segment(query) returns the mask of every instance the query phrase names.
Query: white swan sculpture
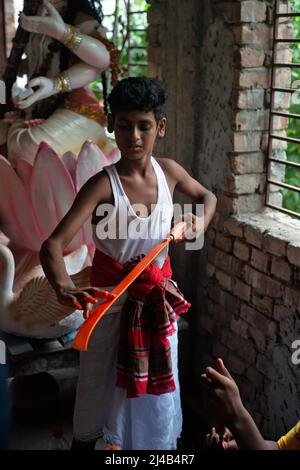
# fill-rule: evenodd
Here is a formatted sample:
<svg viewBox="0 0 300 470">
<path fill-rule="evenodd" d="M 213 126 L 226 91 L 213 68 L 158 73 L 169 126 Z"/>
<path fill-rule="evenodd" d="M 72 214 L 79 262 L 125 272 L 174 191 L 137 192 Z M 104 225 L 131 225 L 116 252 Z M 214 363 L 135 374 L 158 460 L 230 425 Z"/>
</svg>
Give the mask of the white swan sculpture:
<svg viewBox="0 0 300 470">
<path fill-rule="evenodd" d="M 82 311 L 59 304 L 54 291 L 44 274 L 40 264 L 22 275 L 23 279 L 18 282 L 19 288 L 14 293 L 15 264 L 13 255 L 10 249 L 4 245 L 0 245 L 0 330 L 17 335 L 38 338 L 56 338 L 63 335 L 80 326 L 83 321 Z M 67 271 L 71 276 L 74 283 L 79 287 L 89 286 L 89 267 L 85 267 L 88 259 L 88 249 L 86 245 L 82 246 L 70 254 L 64 257 Z"/>
</svg>

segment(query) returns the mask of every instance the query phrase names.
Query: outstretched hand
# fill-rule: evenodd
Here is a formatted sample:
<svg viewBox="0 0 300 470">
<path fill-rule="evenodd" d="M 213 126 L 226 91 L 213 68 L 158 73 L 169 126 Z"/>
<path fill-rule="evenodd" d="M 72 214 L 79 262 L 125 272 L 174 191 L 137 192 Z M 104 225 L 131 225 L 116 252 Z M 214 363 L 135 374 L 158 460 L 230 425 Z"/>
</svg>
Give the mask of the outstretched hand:
<svg viewBox="0 0 300 470">
<path fill-rule="evenodd" d="M 230 428 L 231 423 L 238 419 L 244 408 L 241 399 L 238 387 L 236 383 L 223 363 L 222 359 L 218 359 L 216 365 L 216 370 L 211 367 L 207 367 L 205 373 L 200 376 L 204 387 L 204 398 L 205 402 L 208 407 L 211 414 L 214 418 L 215 423 L 221 423 Z"/>
<path fill-rule="evenodd" d="M 29 32 L 44 34 L 53 38 L 59 41 L 62 41 L 66 30 L 66 26 L 60 14 L 52 4 L 46 0 L 44 0 L 43 5 L 45 8 L 48 16 L 28 16 L 23 13 L 20 16 L 20 24 L 23 29 Z"/>
<path fill-rule="evenodd" d="M 55 94 L 54 80 L 46 77 L 38 77 L 29 81 L 26 86 L 26 90 L 20 93 L 13 98 L 14 104 L 17 109 L 25 109 L 27 108 L 36 102 L 44 99 Z M 37 89 L 35 90 L 32 89 L 37 87 Z"/>
<path fill-rule="evenodd" d="M 79 310 L 84 310 L 83 315 L 86 320 L 93 309 L 93 305 L 97 304 L 99 301 L 99 299 L 110 300 L 115 298 L 115 294 L 112 294 L 108 291 L 102 290 L 98 288 L 94 287 L 84 287 L 80 289 L 76 288 L 59 288 L 56 292 L 58 301 L 63 305 L 68 306 L 74 307 Z"/>
</svg>

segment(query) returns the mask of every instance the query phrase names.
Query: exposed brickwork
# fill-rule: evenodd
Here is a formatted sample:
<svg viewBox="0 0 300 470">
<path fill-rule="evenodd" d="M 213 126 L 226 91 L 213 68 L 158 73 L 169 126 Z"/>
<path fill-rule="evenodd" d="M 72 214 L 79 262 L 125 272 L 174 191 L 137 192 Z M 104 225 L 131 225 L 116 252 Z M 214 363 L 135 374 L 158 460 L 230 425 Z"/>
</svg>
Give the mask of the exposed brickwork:
<svg viewBox="0 0 300 470">
<path fill-rule="evenodd" d="M 300 304 L 300 262 L 299 227 L 290 231 L 286 229 L 287 219 L 277 219 L 272 216 L 256 215 L 265 208 L 265 164 L 268 141 L 268 124 L 272 29 L 273 1 L 261 0 L 257 1 L 179 0 L 152 0 L 152 8 L 161 12 L 151 19 L 149 33 L 150 49 L 161 48 L 163 53 L 150 52 L 151 62 L 148 74 L 161 78 L 168 90 L 170 104 L 168 110 L 170 126 L 162 149 L 165 156 L 173 157 L 205 185 L 218 193 L 217 214 L 206 238 L 207 252 L 193 254 L 193 270 L 186 263 L 186 258 L 176 258 L 175 264 L 181 268 L 183 289 L 196 285 L 197 295 L 193 305 L 195 314 L 199 318 L 194 349 L 196 377 L 201 365 L 214 364 L 216 357 L 223 357 L 238 382 L 244 400 L 266 437 L 274 439 L 297 421 L 300 383 L 290 359 L 292 341 L 300 336 L 299 322 Z M 279 69 L 277 77 L 279 87 L 290 86 L 291 75 L 287 69 Z M 289 106 L 290 97 L 283 93 L 276 93 L 275 107 L 284 110 Z M 289 38 L 293 34 L 288 24 L 282 22 L 279 32 L 280 37 Z M 285 136 L 286 120 L 279 118 L 275 122 L 278 135 Z M 285 143 L 277 141 L 273 151 L 285 158 Z M 200 292 L 205 276 L 207 260 L 207 284 L 204 303 Z M 282 60 L 288 60 L 289 51 L 282 48 Z M 277 198 L 279 194 L 274 192 L 271 197 Z"/>
</svg>

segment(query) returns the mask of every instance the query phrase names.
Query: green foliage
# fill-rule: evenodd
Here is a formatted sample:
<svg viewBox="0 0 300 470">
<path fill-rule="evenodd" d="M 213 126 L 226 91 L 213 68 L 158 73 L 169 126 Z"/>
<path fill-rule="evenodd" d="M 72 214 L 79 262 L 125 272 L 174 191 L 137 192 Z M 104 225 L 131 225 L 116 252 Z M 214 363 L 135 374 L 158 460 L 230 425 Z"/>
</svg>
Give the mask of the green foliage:
<svg viewBox="0 0 300 470">
<path fill-rule="evenodd" d="M 144 13 L 130 15 L 130 29 L 139 29 L 145 31 L 130 31 L 130 52 L 128 48 L 128 21 L 125 4 L 124 0 L 109 2 L 110 9 L 112 4 L 114 9 L 113 14 L 104 18 L 104 25 L 108 30 L 107 38 L 112 41 L 114 25 L 117 29 L 116 39 L 115 42 L 118 48 L 121 52 L 120 63 L 120 77 L 133 76 L 143 76 L 147 74 L 147 59 L 147 34 L 146 30 L 147 26 L 147 11 L 151 5 L 145 0 L 131 0 L 131 12 L 139 11 Z M 103 95 L 102 90 L 102 82 L 100 78 L 93 82 L 90 86 L 96 95 L 98 99 L 102 99 Z M 104 12 L 106 14 L 106 2 L 103 2 Z M 117 18 L 117 22 L 115 24 L 115 18 Z M 132 65 L 129 66 L 129 60 Z"/>
<path fill-rule="evenodd" d="M 290 190 L 285 189 L 282 190 L 283 198 L 283 207 L 300 213 L 300 193 Z M 285 177 L 285 183 L 299 187 L 300 187 L 300 172 L 298 169 L 291 166 L 286 166 Z M 287 160 L 300 163 L 300 144 L 288 143 L 286 151 Z M 289 137 L 300 138 L 300 119 L 296 119 L 290 118 L 288 123 L 287 136 Z M 300 114 L 300 93 L 292 95 L 291 103 L 289 108 L 289 112 L 295 114 Z M 300 63 L 300 42 L 291 45 L 290 48 L 292 51 L 292 63 Z M 294 68 L 292 71 L 292 79 L 291 86 L 296 89 L 300 89 L 300 68 Z M 300 38 L 300 17 L 292 18 L 293 34 L 294 38 Z M 300 12 L 300 0 L 290 0 L 289 2 L 295 12 Z"/>
</svg>

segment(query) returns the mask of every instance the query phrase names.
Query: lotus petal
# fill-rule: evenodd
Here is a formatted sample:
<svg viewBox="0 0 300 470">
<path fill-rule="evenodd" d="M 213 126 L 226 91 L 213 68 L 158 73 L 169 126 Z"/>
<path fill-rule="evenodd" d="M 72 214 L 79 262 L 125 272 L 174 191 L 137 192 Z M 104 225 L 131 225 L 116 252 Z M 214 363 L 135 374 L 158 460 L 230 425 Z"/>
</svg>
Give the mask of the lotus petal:
<svg viewBox="0 0 300 470">
<path fill-rule="evenodd" d="M 75 178 L 75 186 L 77 193 L 88 179 L 104 168 L 102 167 L 109 165 L 109 161 L 99 147 L 91 141 L 87 140 L 83 145 L 78 156 L 77 163 Z"/>
<path fill-rule="evenodd" d="M 34 209 L 38 225 L 42 234 L 42 241 L 48 237 L 70 208 L 76 196 L 74 185 L 71 176 L 63 162 L 48 143 L 42 142 L 39 147 L 33 169 L 33 172 L 30 184 L 31 195 L 31 199 Z M 82 229 L 68 246 L 65 251 L 66 254 L 74 250 L 84 243 Z"/>
<path fill-rule="evenodd" d="M 32 208 L 29 195 L 22 181 L 6 158 L 0 155 L 0 221 L 1 229 L 8 238 L 15 244 L 23 248 L 34 251 L 38 250 L 40 245 L 40 235 L 38 227 L 35 220 L 35 216 Z"/>
</svg>

